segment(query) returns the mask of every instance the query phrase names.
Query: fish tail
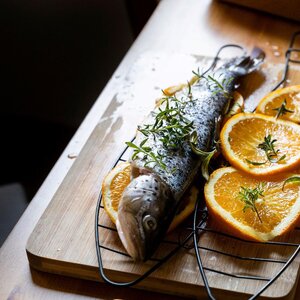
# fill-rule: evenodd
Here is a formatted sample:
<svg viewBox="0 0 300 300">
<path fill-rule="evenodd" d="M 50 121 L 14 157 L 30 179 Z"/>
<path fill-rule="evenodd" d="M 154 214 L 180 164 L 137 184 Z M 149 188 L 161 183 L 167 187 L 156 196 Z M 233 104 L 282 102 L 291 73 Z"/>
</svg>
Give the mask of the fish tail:
<svg viewBox="0 0 300 300">
<path fill-rule="evenodd" d="M 252 51 L 250 55 L 251 56 L 244 56 L 236 58 L 235 58 L 224 64 L 222 68 L 224 68 L 228 70 L 237 76 L 237 77 L 246 75 L 257 69 L 260 64 L 264 61 L 265 55 L 264 51 L 262 49 L 255 47 Z"/>
</svg>

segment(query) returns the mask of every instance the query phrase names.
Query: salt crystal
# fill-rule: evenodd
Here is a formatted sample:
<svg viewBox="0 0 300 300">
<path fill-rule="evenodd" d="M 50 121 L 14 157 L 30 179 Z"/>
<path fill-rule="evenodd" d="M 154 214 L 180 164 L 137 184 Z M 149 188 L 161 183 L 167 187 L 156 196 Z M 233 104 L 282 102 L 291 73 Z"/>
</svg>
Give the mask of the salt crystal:
<svg viewBox="0 0 300 300">
<path fill-rule="evenodd" d="M 69 153 L 71 154 L 68 154 L 68 158 L 73 159 L 77 157 L 77 154 L 73 153 Z"/>
<path fill-rule="evenodd" d="M 280 48 L 276 45 L 272 45 L 271 49 L 272 48 L 274 50 L 278 50 Z"/>
<path fill-rule="evenodd" d="M 273 53 L 275 57 L 278 57 L 282 54 L 278 51 L 277 51 L 273 52 Z"/>
</svg>

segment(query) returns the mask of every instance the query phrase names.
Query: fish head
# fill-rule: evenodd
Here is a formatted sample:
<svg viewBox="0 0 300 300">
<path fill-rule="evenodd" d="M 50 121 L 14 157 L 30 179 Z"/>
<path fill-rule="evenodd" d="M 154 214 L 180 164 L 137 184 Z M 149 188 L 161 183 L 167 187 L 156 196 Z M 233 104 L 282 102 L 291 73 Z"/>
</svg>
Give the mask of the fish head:
<svg viewBox="0 0 300 300">
<path fill-rule="evenodd" d="M 173 198 L 169 188 L 159 177 L 152 174 L 141 175 L 132 180 L 123 193 L 118 209 L 118 218 L 116 224 L 118 233 L 123 245 L 130 256 L 137 261 L 145 261 L 150 258 L 158 246 L 162 238 L 165 234 L 171 221 L 175 213 L 175 207 Z"/>
</svg>

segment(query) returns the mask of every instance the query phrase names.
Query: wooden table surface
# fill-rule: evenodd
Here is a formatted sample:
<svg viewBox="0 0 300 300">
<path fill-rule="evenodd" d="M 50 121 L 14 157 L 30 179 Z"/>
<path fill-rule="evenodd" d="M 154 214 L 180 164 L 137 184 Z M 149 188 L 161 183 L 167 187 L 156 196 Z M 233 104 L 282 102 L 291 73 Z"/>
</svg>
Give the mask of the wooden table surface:
<svg viewBox="0 0 300 300">
<path fill-rule="evenodd" d="M 179 299 L 178 297 L 162 295 L 133 289 L 115 288 L 99 283 L 63 277 L 39 272 L 30 268 L 26 257 L 25 246 L 28 238 L 38 220 L 50 201 L 75 159 L 68 158 L 68 154 L 79 153 L 94 128 L 109 106 L 110 102 L 118 87 L 117 78 L 124 76 L 137 57 L 148 51 L 159 51 L 167 54 L 176 52 L 188 54 L 195 54 L 212 56 L 221 45 L 228 43 L 239 43 L 249 50 L 255 45 L 263 48 L 266 52 L 268 61 L 276 63 L 283 63 L 284 59 L 283 51 L 287 48 L 291 34 L 300 29 L 300 23 L 229 5 L 218 1 L 202 0 L 162 0 L 148 23 L 119 66 L 52 170 L 47 178 L 0 250 L 0 270 L 1 274 L 0 287 L 0 299 L 78 299 L 85 298 L 108 299 L 154 299 Z M 296 293 L 300 298 L 300 286 Z"/>
</svg>

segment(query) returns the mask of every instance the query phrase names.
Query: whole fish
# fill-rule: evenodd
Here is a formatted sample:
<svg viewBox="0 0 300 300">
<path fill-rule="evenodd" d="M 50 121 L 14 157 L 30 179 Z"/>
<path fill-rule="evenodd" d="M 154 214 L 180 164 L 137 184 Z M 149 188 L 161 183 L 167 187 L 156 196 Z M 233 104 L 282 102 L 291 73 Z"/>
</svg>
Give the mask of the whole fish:
<svg viewBox="0 0 300 300">
<path fill-rule="evenodd" d="M 170 97 L 166 96 L 162 104 L 154 110 L 140 127 L 134 144 L 128 143 L 134 150 L 131 162 L 133 179 L 123 193 L 118 209 L 117 230 L 123 245 L 130 256 L 136 261 L 144 261 L 150 258 L 160 243 L 173 219 L 183 194 L 191 184 L 204 158 L 196 155 L 191 146 L 191 136 L 194 137 L 193 145 L 198 149 L 207 150 L 211 142 L 212 134 L 215 129 L 215 120 L 224 113 L 239 78 L 255 70 L 265 58 L 262 50 L 255 48 L 250 56 L 235 57 L 224 64 L 218 69 L 203 76 L 199 75 L 199 80 L 195 83 L 188 86 Z"/>
</svg>

